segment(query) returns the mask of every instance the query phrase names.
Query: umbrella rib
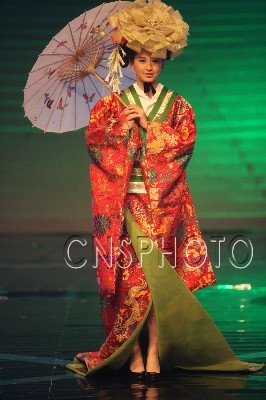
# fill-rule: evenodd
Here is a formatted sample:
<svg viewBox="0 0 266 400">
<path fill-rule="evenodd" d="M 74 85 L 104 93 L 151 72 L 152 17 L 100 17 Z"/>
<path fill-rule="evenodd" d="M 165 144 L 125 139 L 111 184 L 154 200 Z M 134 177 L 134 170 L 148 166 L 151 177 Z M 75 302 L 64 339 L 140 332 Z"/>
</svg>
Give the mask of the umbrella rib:
<svg viewBox="0 0 266 400">
<path fill-rule="evenodd" d="M 104 55 L 102 48 L 97 55 L 97 53 L 96 52 L 94 59 L 95 65 L 97 64 L 98 67 L 100 61 L 98 60 L 102 60 L 103 53 Z"/>
<path fill-rule="evenodd" d="M 79 75 L 75 74 L 74 76 L 72 73 L 72 76 L 68 78 L 70 79 L 65 80 L 65 83 L 69 83 L 69 86 L 68 87 L 69 89 L 71 84 L 74 80 L 75 88 L 75 98 L 74 107 L 75 107 L 74 111 L 75 127 L 75 131 L 76 129 L 76 100 L 77 96 L 76 92 L 77 86 L 77 82 L 76 77 L 79 77 Z"/>
<path fill-rule="evenodd" d="M 110 26 L 109 25 L 110 29 L 110 32 L 107 32 L 107 33 L 105 37 L 105 38 L 108 40 L 106 41 L 111 40 L 111 33 L 115 31 L 115 29 Z M 110 39 L 109 37 L 110 35 Z"/>
<path fill-rule="evenodd" d="M 97 52 L 93 54 L 89 53 L 90 54 L 85 54 L 83 60 L 85 61 L 85 65 L 92 65 L 93 67 L 97 67 L 98 63 L 100 60 L 103 54 L 104 54 L 103 49 L 100 49 L 100 54 L 97 50 Z M 84 63 L 82 63 L 83 65 L 84 67 Z"/>
<path fill-rule="evenodd" d="M 105 42 L 104 39 L 101 37 L 97 37 L 95 41 L 94 33 L 82 48 L 86 53 L 89 49 L 91 50 L 95 50 L 101 42 L 101 44 L 104 50 L 107 46 L 106 45 L 110 39 L 108 38 L 106 38 Z M 106 51 L 102 53 L 104 54 L 109 51 Z M 111 53 L 111 52 L 112 51 L 108 52 Z M 94 39 L 94 43 L 93 41 Z"/>
<path fill-rule="evenodd" d="M 26 88 L 25 86 L 24 92 L 30 88 L 34 85 L 47 77 L 47 75 L 43 75 L 43 76 L 39 78 L 28 86 Z M 56 76 L 54 75 L 51 80 L 45 82 L 43 86 L 41 88 L 48 82 L 52 81 Z M 36 91 L 32 97 L 37 93 L 40 89 L 38 89 L 37 92 Z"/>
<path fill-rule="evenodd" d="M 73 33 L 69 22 L 68 24 L 69 28 L 72 40 L 75 50 L 76 51 L 77 50 L 73 35 Z"/>
<path fill-rule="evenodd" d="M 103 7 L 105 3 L 103 3 L 100 7 L 100 8 L 97 13 L 95 17 L 94 18 L 94 19 L 90 25 L 90 26 L 82 42 L 81 47 L 83 47 L 83 45 L 87 37 L 90 32 L 91 28 L 92 28 L 94 23 Z"/>
<path fill-rule="evenodd" d="M 78 49 L 80 49 L 81 38 L 82 34 L 82 30 L 80 27 L 80 33 L 79 38 Z M 87 11 L 85 11 L 83 20 L 82 25 L 84 25 L 84 23 L 87 13 Z"/>
<path fill-rule="evenodd" d="M 40 96 L 38 98 L 30 108 L 27 113 L 28 114 L 29 114 L 36 104 L 36 102 L 37 104 L 42 97 L 43 97 L 44 93 L 42 92 Z M 49 91 L 49 89 L 52 85 L 54 82 L 48 87 L 47 91 L 48 89 Z M 35 91 L 34 97 L 35 95 L 39 90 L 36 92 Z M 46 90 L 45 91 L 46 93 Z"/>
<path fill-rule="evenodd" d="M 100 46 L 98 46 L 95 53 L 94 54 L 94 64 L 92 65 L 97 65 L 97 61 L 101 59 L 104 53 L 103 49 L 105 48 L 100 48 Z"/>
<path fill-rule="evenodd" d="M 65 83 L 70 83 L 74 81 L 77 81 L 81 79 L 81 75 L 79 74 L 74 74 L 76 75 L 70 76 L 67 78 L 63 79 Z"/>
<path fill-rule="evenodd" d="M 98 66 L 99 66 L 107 70 L 109 69 L 105 66 L 101 64 L 98 64 Z"/>
<path fill-rule="evenodd" d="M 75 52 L 67 46 L 64 44 L 63 46 L 68 50 L 74 54 Z M 52 37 L 52 40 L 54 40 L 58 43 L 61 44 L 62 42 L 61 40 L 61 42 L 54 37 Z M 57 45 L 56 49 L 58 47 Z"/>
<path fill-rule="evenodd" d="M 92 40 L 93 41 L 92 45 L 95 50 L 96 48 L 96 51 L 94 53 L 94 64 L 92 65 L 96 65 L 97 56 L 96 56 L 98 48 L 99 48 L 99 43 L 98 43 L 99 41 L 97 37 L 93 37 Z"/>
<path fill-rule="evenodd" d="M 49 124 L 53 114 L 56 109 L 57 108 L 55 108 L 58 103 L 58 101 L 64 88 L 64 85 L 63 85 L 57 99 L 54 103 L 54 106 L 49 118 L 44 131 L 46 132 L 47 128 Z"/>
<path fill-rule="evenodd" d="M 87 33 L 82 43 L 82 47 L 84 43 L 87 38 L 88 35 L 91 28 L 95 21 L 105 4 L 104 2 L 101 6 L 101 7 L 98 12 L 93 21 L 91 24 L 90 28 Z M 113 6 L 113 7 L 109 12 L 110 15 L 116 7 L 120 2 L 120 0 Z M 99 25 L 100 27 L 106 20 L 108 23 L 107 17 L 105 17 Z M 111 31 L 114 30 L 112 27 Z M 109 33 L 110 35 L 110 32 Z"/>
<path fill-rule="evenodd" d="M 110 40 L 109 39 L 105 42 L 104 42 L 102 37 L 100 36 L 95 37 L 94 32 L 92 35 L 86 43 L 82 48 L 83 50 L 87 51 L 88 49 L 91 50 L 95 50 L 100 43 L 104 49 L 105 47 L 105 43 Z"/>
<path fill-rule="evenodd" d="M 64 106 L 64 110 L 63 108 L 62 112 L 63 110 L 61 119 L 60 123 L 59 132 L 60 134 L 63 118 L 66 106 Z M 67 91 L 66 92 L 65 103 L 63 104 L 66 104 L 67 97 L 68 93 L 71 83 L 71 82 L 70 80 Z M 76 120 L 75 122 L 75 130 L 76 128 Z M 72 75 L 73 77 L 73 72 Z M 76 88 L 76 85 L 75 86 Z M 76 90 L 75 91 L 76 93 Z"/>
<path fill-rule="evenodd" d="M 102 97 L 97 88 L 92 80 L 90 76 L 88 76 L 89 79 L 96 90 L 100 98 L 102 98 Z"/>
<path fill-rule="evenodd" d="M 44 104 L 41 110 L 38 115 L 37 114 L 36 120 L 38 119 L 40 115 L 43 111 L 46 105 L 47 104 Z M 60 83 L 60 81 L 55 88 L 51 95 L 52 96 L 54 92 L 55 92 L 58 87 Z M 39 99 L 44 95 L 42 94 L 37 101 L 39 101 Z M 31 108 L 29 112 L 31 111 L 32 107 Z"/>
<path fill-rule="evenodd" d="M 46 65 L 37 69 L 31 71 L 30 74 L 34 72 L 36 72 L 42 69 L 46 68 L 51 65 L 58 63 L 61 63 L 62 65 L 62 61 L 60 59 L 59 61 Z M 44 75 L 42 75 L 44 76 L 35 81 L 30 85 L 26 87 L 25 87 L 24 91 L 25 90 L 29 88 L 33 85 L 40 81 L 42 79 L 46 77 L 47 75 L 48 74 Z M 60 68 L 55 68 L 55 72 L 58 69 Z M 54 77 L 57 75 L 52 76 Z M 62 60 L 65 61 L 67 60 Z M 59 67 L 61 67 L 60 65 Z"/>
<path fill-rule="evenodd" d="M 67 60 L 65 59 L 63 60 L 55 61 L 49 64 L 47 64 L 43 66 L 33 70 L 32 69 L 30 73 L 36 72 L 40 70 L 50 66 L 58 63 L 63 63 L 61 62 Z"/>
<path fill-rule="evenodd" d="M 110 41 L 110 38 L 108 37 L 114 29 L 111 29 L 111 31 L 107 33 L 108 34 L 104 37 L 103 37 L 99 35 L 98 34 L 98 38 L 96 42 L 97 43 L 101 41 L 103 44 L 104 46 L 106 42 Z M 81 48 L 83 49 L 90 46 L 93 38 L 94 32 L 92 32 L 92 34 L 90 38 L 88 40 L 86 36 L 86 44 L 84 39 Z M 88 33 L 89 33 L 88 31 L 87 35 L 88 37 Z"/>
<path fill-rule="evenodd" d="M 82 78 L 82 83 L 84 91 L 84 92 L 87 96 L 88 98 L 88 93 L 87 95 L 84 83 L 84 81 Z M 89 112 L 91 112 L 91 107 L 90 109 L 89 101 L 87 104 L 89 108 Z"/>
<path fill-rule="evenodd" d="M 64 115 L 66 107 L 68 104 L 66 104 L 68 94 L 69 86 L 70 88 L 70 84 L 69 82 L 68 88 L 66 92 L 65 100 L 64 105 L 64 109 L 62 111 L 62 115 L 60 123 L 59 132 L 60 134 L 61 132 L 61 128 Z"/>
<path fill-rule="evenodd" d="M 51 82 L 51 85 L 46 88 L 45 91 L 49 90 L 50 88 L 54 83 L 56 76 L 54 76 L 50 81 L 46 81 L 41 87 L 37 89 L 35 93 L 31 96 L 32 97 L 28 99 L 27 102 L 24 103 L 24 107 L 39 91 L 43 89 L 48 82 Z M 25 90 L 31 87 L 33 84 L 31 85 L 25 89 Z M 43 94 L 42 92 L 42 94 L 38 99 L 37 101 L 39 101 L 39 100 Z M 40 80 L 44 78 L 45 76 L 42 78 L 40 78 Z M 34 84 L 39 81 L 39 80 L 35 82 L 34 83 Z M 54 81 L 52 80 L 54 79 Z"/>
<path fill-rule="evenodd" d="M 64 79 L 65 84 L 66 83 L 71 83 L 75 81 L 76 82 L 77 80 L 81 80 L 80 79 L 80 75 L 74 75 L 70 77 L 69 77 L 66 79 Z M 79 79 L 77 79 L 78 77 Z"/>
<path fill-rule="evenodd" d="M 89 46 L 91 42 L 91 37 L 88 39 L 89 32 L 90 33 L 94 34 L 96 32 L 92 32 L 88 31 L 82 43 L 81 48 L 83 49 Z M 102 37 L 100 34 L 98 37 L 100 41 L 101 39 L 103 43 L 105 43 L 104 40 L 106 37 L 107 35 L 108 37 L 113 30 L 114 32 L 114 28 L 111 27 L 111 29 L 109 33 L 108 31 L 105 37 Z M 109 41 L 110 40 L 109 36 L 105 41 Z"/>
<path fill-rule="evenodd" d="M 109 10 L 109 14 L 111 14 L 119 3 L 122 1 L 120 0 L 118 0 L 114 6 L 110 12 Z"/>
</svg>

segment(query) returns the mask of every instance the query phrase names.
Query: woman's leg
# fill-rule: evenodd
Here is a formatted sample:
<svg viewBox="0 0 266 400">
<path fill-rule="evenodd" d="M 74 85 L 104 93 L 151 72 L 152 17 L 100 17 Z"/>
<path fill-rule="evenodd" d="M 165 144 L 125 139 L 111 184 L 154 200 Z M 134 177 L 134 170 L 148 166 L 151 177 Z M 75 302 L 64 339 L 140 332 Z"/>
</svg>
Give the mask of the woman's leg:
<svg viewBox="0 0 266 400">
<path fill-rule="evenodd" d="M 154 306 L 152 305 L 147 321 L 148 332 L 149 338 L 149 343 L 147 355 L 146 371 L 149 372 L 160 372 L 159 356 L 158 349 L 158 341 L 157 332 L 156 319 L 154 311 Z"/>
<path fill-rule="evenodd" d="M 131 371 L 134 372 L 143 372 L 145 369 L 142 354 L 141 350 L 138 339 L 135 344 L 131 353 L 130 368 Z"/>
</svg>

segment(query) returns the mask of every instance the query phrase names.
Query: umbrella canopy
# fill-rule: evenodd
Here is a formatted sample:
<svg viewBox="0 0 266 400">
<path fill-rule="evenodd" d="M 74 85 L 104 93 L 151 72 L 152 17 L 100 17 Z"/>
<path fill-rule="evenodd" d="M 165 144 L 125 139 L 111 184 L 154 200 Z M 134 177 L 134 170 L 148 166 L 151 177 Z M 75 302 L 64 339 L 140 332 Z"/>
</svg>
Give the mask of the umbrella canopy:
<svg viewBox="0 0 266 400">
<path fill-rule="evenodd" d="M 88 125 L 90 110 L 99 99 L 108 94 L 110 89 L 104 80 L 108 73 L 108 58 L 116 45 L 110 40 L 113 29 L 106 19 L 108 15 L 130 4 L 128 1 L 117 1 L 109 3 L 105 3 L 84 13 L 69 23 L 56 35 L 52 39 L 38 58 L 29 75 L 24 92 L 24 105 L 25 114 L 33 125 L 47 132 L 63 132 L 76 130 Z M 121 79 L 121 89 L 128 87 L 134 80 L 134 72 L 126 68 Z"/>
</svg>

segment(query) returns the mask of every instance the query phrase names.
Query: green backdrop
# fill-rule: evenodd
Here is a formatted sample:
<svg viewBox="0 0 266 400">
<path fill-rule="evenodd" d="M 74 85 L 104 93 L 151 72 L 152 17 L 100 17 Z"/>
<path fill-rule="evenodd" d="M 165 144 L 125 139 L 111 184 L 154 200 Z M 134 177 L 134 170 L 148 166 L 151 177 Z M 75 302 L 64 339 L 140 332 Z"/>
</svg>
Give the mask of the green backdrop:
<svg viewBox="0 0 266 400">
<path fill-rule="evenodd" d="M 168 61 L 161 76 L 161 82 L 183 95 L 195 109 L 198 129 L 196 148 L 188 169 L 188 180 L 202 229 L 212 230 L 227 229 L 262 229 L 265 223 L 266 211 L 265 205 L 266 189 L 265 167 L 266 129 L 266 82 L 265 78 L 266 62 L 266 0 L 211 1 L 181 0 L 167 2 L 179 10 L 190 27 L 189 45 L 181 56 L 174 61 Z M 23 89 L 27 80 L 27 75 L 38 56 L 50 40 L 66 23 L 90 8 L 99 5 L 100 1 L 47 0 L 43 2 L 17 1 L 1 2 L 1 106 L 0 110 L 1 122 L 0 132 L 1 154 L 1 197 L 0 201 L 1 233 L 16 232 L 81 232 L 90 230 L 90 196 L 88 170 L 89 160 L 85 146 L 83 130 L 61 135 L 43 132 L 31 126 L 23 112 Z"/>
</svg>

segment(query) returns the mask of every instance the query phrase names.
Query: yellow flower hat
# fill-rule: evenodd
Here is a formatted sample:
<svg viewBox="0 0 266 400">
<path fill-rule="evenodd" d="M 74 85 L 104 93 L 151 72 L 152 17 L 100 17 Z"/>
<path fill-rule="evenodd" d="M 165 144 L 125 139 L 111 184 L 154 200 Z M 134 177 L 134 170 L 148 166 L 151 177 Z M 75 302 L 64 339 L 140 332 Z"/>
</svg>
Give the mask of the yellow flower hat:
<svg viewBox="0 0 266 400">
<path fill-rule="evenodd" d="M 134 51 L 139 52 L 143 49 L 152 53 L 152 57 L 166 59 L 168 50 L 172 59 L 178 56 L 187 44 L 187 39 L 189 29 L 189 25 L 184 21 L 180 13 L 159 0 L 136 0 L 129 5 L 113 14 L 109 15 L 108 20 L 112 27 L 116 29 L 115 33 L 112 35 L 113 39 L 119 43 L 126 38 L 126 46 Z"/>
</svg>

